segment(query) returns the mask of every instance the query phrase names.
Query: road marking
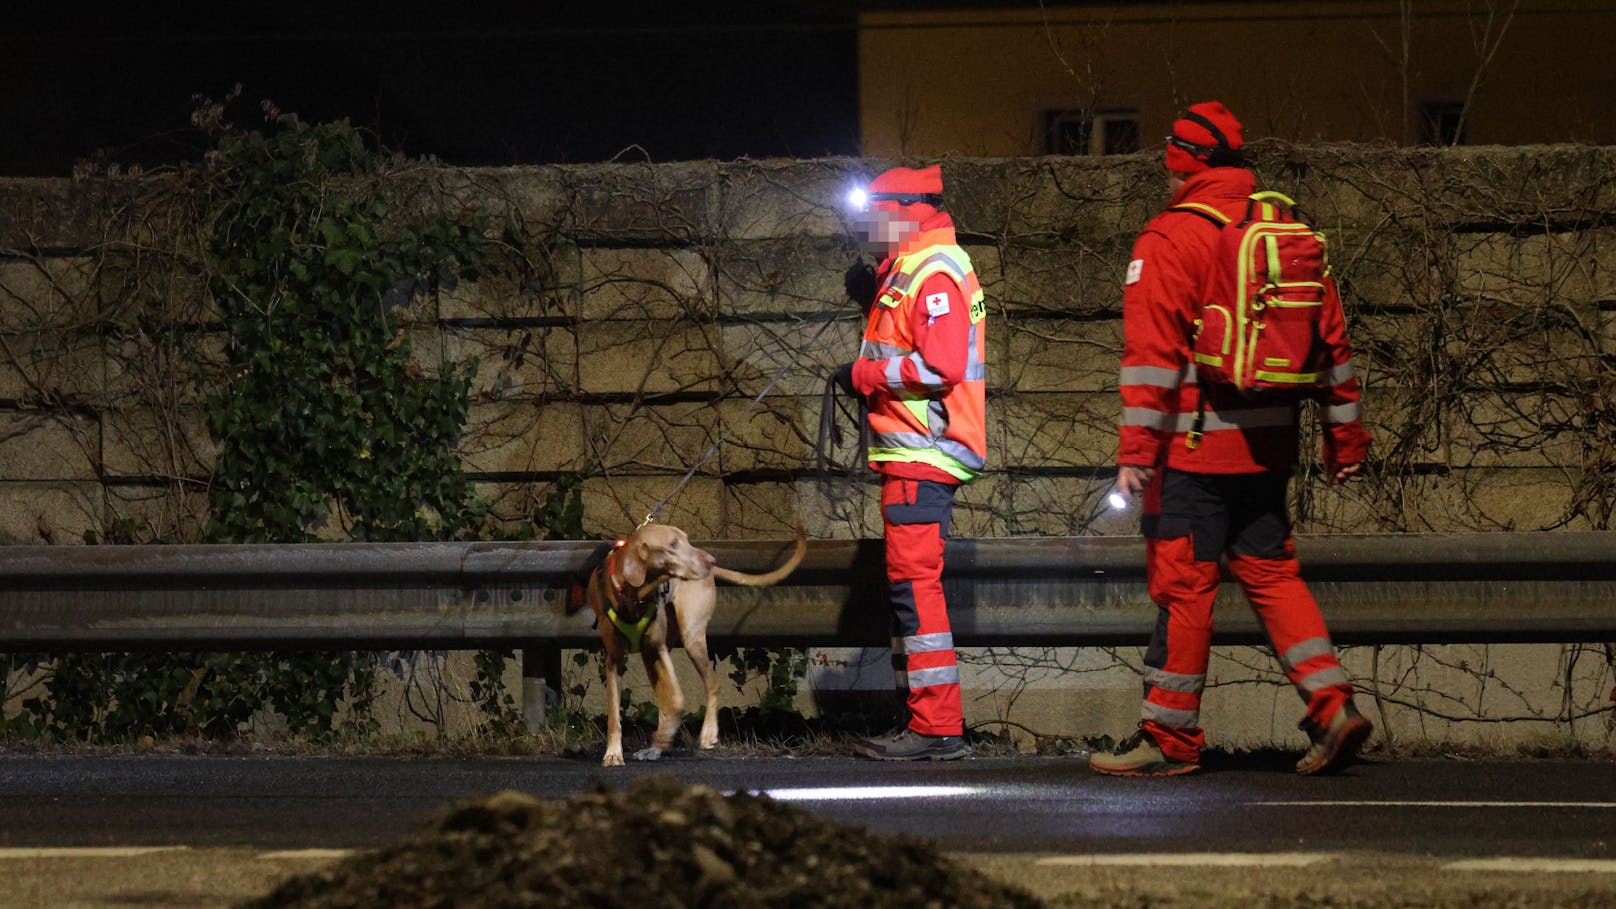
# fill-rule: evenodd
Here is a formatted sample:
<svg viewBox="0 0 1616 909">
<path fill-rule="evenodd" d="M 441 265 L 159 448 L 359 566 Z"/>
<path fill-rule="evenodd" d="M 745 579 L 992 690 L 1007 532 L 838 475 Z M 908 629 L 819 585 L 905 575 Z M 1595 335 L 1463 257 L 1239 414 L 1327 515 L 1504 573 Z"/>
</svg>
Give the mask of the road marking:
<svg viewBox="0 0 1616 909">
<path fill-rule="evenodd" d="M 298 850 L 286 850 L 262 853 L 257 858 L 262 859 L 282 859 L 305 860 L 311 859 L 330 860 L 345 858 L 354 854 L 354 850 L 348 849 L 332 849 L 311 848 Z"/>
<path fill-rule="evenodd" d="M 862 787 L 774 788 L 759 790 L 745 790 L 752 795 L 763 794 L 780 801 L 821 801 L 940 797 L 970 794 L 974 789 L 964 786 L 866 786 Z"/>
<path fill-rule="evenodd" d="M 1491 871 L 1517 873 L 1556 872 L 1599 873 L 1616 873 L 1616 860 L 1600 859 L 1570 859 L 1514 857 L 1499 857 L 1488 859 L 1476 859 L 1456 861 L 1442 866 L 1444 870 L 1465 871 Z"/>
<path fill-rule="evenodd" d="M 1103 854 L 1054 856 L 1038 859 L 1038 865 L 1108 866 L 1210 866 L 1233 867 L 1304 867 L 1335 857 L 1331 853 L 1297 853 L 1275 854 L 1240 853 L 1146 853 L 1142 854 Z"/>
<path fill-rule="evenodd" d="M 117 858 L 138 856 L 161 852 L 185 850 L 188 846 L 168 846 L 164 847 L 44 847 L 30 848 L 24 847 L 0 848 L 0 859 L 69 858 Z"/>
<path fill-rule="evenodd" d="M 1348 800 L 1321 800 L 1317 801 L 1261 801 L 1248 803 L 1257 806 L 1282 807 L 1417 807 L 1450 808 L 1582 808 L 1607 809 L 1616 808 L 1616 802 L 1532 801 L 1455 801 L 1409 800 L 1360 801 Z"/>
</svg>

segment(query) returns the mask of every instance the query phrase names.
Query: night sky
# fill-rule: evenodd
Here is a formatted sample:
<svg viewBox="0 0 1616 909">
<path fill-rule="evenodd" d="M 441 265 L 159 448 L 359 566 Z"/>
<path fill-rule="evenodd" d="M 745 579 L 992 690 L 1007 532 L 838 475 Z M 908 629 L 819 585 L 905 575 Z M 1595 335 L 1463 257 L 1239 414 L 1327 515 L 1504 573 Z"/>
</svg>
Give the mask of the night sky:
<svg viewBox="0 0 1616 909">
<path fill-rule="evenodd" d="M 238 82 L 244 89 L 229 113 L 239 124 L 260 125 L 264 98 L 311 121 L 347 117 L 375 131 L 387 148 L 468 165 L 607 160 L 620 153 L 632 161 L 857 154 L 856 4 L 847 2 L 634 2 L 552 3 L 539 0 L 489 2 L 312 3 L 233 0 L 98 4 L 60 2 L 10 5 L 0 29 L 0 175 L 63 175 L 99 149 L 126 163 L 159 164 L 195 155 L 201 143 L 188 124 L 196 93 L 220 99 Z"/>
</svg>

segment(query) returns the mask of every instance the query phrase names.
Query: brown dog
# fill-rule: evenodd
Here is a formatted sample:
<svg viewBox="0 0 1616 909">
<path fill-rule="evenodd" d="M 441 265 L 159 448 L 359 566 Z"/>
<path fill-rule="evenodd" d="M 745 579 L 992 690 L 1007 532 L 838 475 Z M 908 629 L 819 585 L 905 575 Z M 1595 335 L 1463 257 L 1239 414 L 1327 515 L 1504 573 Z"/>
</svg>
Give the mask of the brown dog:
<svg viewBox="0 0 1616 909">
<path fill-rule="evenodd" d="M 751 575 L 716 566 L 714 556 L 692 545 L 684 532 L 669 525 L 645 524 L 614 548 L 590 574 L 582 596 L 569 600 L 568 615 L 587 604 L 595 613 L 606 656 L 607 743 L 602 766 L 621 766 L 624 762 L 621 738 L 619 677 L 626 669 L 626 654 L 638 648 L 655 692 L 659 717 L 651 746 L 634 754 L 636 760 L 655 760 L 670 749 L 685 705 L 668 648 L 669 611 L 677 624 L 681 640 L 706 689 L 706 711 L 698 741 L 699 748 L 708 749 L 717 744 L 718 680 L 708 653 L 705 635 L 716 601 L 715 578 L 746 586 L 769 586 L 783 579 L 800 564 L 806 549 L 805 534 L 799 525 L 794 552 L 782 566 L 764 575 Z"/>
</svg>

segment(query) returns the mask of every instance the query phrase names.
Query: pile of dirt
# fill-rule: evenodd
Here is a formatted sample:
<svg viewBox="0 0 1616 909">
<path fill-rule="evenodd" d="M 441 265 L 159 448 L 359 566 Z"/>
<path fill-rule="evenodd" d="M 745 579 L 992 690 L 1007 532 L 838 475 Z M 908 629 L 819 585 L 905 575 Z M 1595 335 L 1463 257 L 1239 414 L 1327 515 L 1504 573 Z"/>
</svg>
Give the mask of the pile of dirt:
<svg viewBox="0 0 1616 909">
<path fill-rule="evenodd" d="M 761 796 L 722 794 L 709 788 L 654 777 L 639 780 L 624 792 L 601 790 L 552 803 L 511 791 L 444 810 L 400 843 L 288 880 L 267 896 L 243 905 L 249 909 L 409 906 L 481 909 L 518 906 L 545 909 L 664 906 L 781 909 L 788 907 L 867 907 L 871 909 L 1034 909 L 1042 904 L 1032 897 L 947 860 L 931 846 L 914 838 L 880 836 L 818 818 L 802 809 Z"/>
</svg>

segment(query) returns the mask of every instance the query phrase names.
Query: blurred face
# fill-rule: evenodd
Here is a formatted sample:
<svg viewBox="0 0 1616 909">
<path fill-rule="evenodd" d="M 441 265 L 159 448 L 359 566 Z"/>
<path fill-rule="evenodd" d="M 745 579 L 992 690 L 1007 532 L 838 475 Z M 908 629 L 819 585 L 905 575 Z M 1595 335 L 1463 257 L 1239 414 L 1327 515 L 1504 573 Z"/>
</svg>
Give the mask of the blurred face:
<svg viewBox="0 0 1616 909">
<path fill-rule="evenodd" d="M 1170 190 L 1175 196 L 1179 190 L 1183 187 L 1186 181 L 1186 175 L 1169 170 L 1167 170 Z"/>
<path fill-rule="evenodd" d="M 853 224 L 865 242 L 889 248 L 895 247 L 920 230 L 920 225 L 899 206 L 889 202 L 879 202 L 870 204 L 853 214 Z"/>
</svg>

